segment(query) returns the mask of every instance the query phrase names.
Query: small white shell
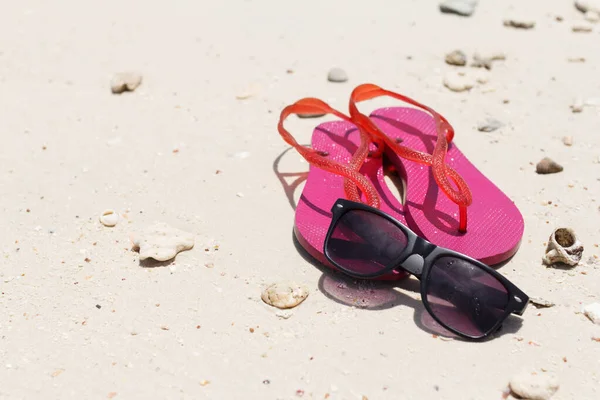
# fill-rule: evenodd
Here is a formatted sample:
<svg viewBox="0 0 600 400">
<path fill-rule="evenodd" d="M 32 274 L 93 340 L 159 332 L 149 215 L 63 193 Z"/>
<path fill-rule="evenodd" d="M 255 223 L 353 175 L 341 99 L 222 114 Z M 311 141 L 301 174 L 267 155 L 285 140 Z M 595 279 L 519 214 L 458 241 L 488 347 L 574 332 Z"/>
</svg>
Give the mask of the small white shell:
<svg viewBox="0 0 600 400">
<path fill-rule="evenodd" d="M 328 73 L 327 77 L 328 81 L 333 82 L 337 82 L 342 83 L 347 81 L 348 79 L 348 75 L 343 69 L 335 67 L 337 68 L 332 68 Z"/>
<path fill-rule="evenodd" d="M 576 97 L 570 107 L 572 112 L 575 113 L 579 113 L 583 111 L 585 104 L 584 100 L 580 97 Z"/>
<path fill-rule="evenodd" d="M 465 76 L 464 73 L 458 73 L 451 70 L 444 78 L 443 83 L 446 87 L 452 91 L 457 92 L 461 92 L 469 90 L 473 88 L 475 84 L 473 79 Z"/>
<path fill-rule="evenodd" d="M 578 240 L 574 231 L 570 228 L 557 228 L 551 235 L 542 261 L 547 265 L 552 265 L 558 263 L 565 264 L 571 266 L 576 266 L 581 259 L 584 248 L 583 244 Z"/>
<path fill-rule="evenodd" d="M 142 77 L 140 74 L 133 72 L 124 72 L 115 74 L 111 82 L 111 89 L 112 93 L 117 94 L 122 93 L 126 91 L 133 91 L 140 85 L 142 81 Z"/>
<path fill-rule="evenodd" d="M 584 16 L 585 19 L 590 22 L 595 23 L 600 21 L 600 13 L 593 11 L 587 11 Z"/>
<path fill-rule="evenodd" d="M 164 223 L 157 223 L 151 226 L 141 233 L 132 235 L 132 240 L 134 249 L 139 249 L 140 256 L 140 260 L 152 258 L 158 261 L 166 261 L 175 257 L 179 252 L 193 248 L 194 244 L 194 236 L 188 233 L 170 226 Z"/>
<path fill-rule="evenodd" d="M 584 307 L 582 311 L 594 324 L 596 324 L 600 325 L 600 303 L 593 303 Z"/>
<path fill-rule="evenodd" d="M 112 227 L 116 225 L 119 219 L 119 215 L 113 210 L 112 209 L 108 209 L 104 211 L 103 211 L 100 217 L 99 218 L 100 221 L 103 225 L 108 227 Z"/>
<path fill-rule="evenodd" d="M 309 293 L 307 288 L 305 286 L 297 284 L 293 282 L 282 282 L 280 283 L 274 283 L 263 290 L 261 297 L 264 302 L 272 306 L 282 309 L 293 308 L 302 302 L 307 298 Z"/>
<path fill-rule="evenodd" d="M 445 55 L 445 62 L 450 65 L 461 66 L 465 66 L 467 62 L 467 57 L 465 53 L 460 50 L 455 50 Z"/>
</svg>

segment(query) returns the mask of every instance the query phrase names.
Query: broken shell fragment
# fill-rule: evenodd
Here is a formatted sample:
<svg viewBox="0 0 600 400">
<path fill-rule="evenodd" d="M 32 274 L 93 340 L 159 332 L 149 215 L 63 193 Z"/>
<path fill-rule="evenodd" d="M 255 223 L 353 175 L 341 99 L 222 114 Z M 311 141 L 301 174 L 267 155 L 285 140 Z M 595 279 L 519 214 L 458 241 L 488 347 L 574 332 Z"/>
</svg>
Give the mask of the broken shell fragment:
<svg viewBox="0 0 600 400">
<path fill-rule="evenodd" d="M 590 25 L 586 24 L 579 24 L 572 26 L 572 31 L 576 33 L 588 33 L 592 31 L 593 29 L 594 28 Z"/>
<path fill-rule="evenodd" d="M 510 389 L 512 393 L 522 399 L 548 400 L 556 393 L 559 388 L 559 384 L 554 377 L 546 376 L 545 374 L 531 373 L 524 372 L 514 376 L 509 383 Z"/>
<path fill-rule="evenodd" d="M 469 16 L 473 14 L 477 5 L 478 0 L 444 0 L 439 5 L 440 11 L 443 13 L 450 13 L 459 15 L 464 16 Z"/>
<path fill-rule="evenodd" d="M 585 104 L 583 100 L 584 99 L 577 97 L 573 102 L 570 107 L 572 112 L 575 113 L 579 113 L 583 111 Z"/>
<path fill-rule="evenodd" d="M 133 72 L 124 72 L 115 74 L 111 82 L 111 89 L 112 93 L 117 94 L 122 93 L 126 91 L 133 91 L 140 85 L 142 81 L 142 77 L 140 74 Z"/>
<path fill-rule="evenodd" d="M 594 324 L 596 324 L 600 325 L 600 303 L 591 303 L 593 304 L 586 305 L 582 310 L 585 316 L 589 318 Z"/>
<path fill-rule="evenodd" d="M 112 227 L 116 225 L 119 219 L 119 215 L 113 210 L 112 209 L 108 209 L 108 210 L 103 211 L 99 219 L 101 223 L 105 226 L 110 227 Z"/>
<path fill-rule="evenodd" d="M 512 19 L 507 19 L 503 21 L 504 26 L 511 27 L 519 29 L 530 29 L 535 27 L 535 21 L 530 20 Z"/>
<path fill-rule="evenodd" d="M 496 119 L 488 117 L 485 120 L 478 122 L 477 127 L 478 130 L 482 132 L 491 132 L 496 130 L 504 126 L 504 123 Z"/>
<path fill-rule="evenodd" d="M 245 100 L 255 96 L 260 92 L 260 85 L 256 83 L 252 83 L 238 94 L 236 95 L 236 99 L 241 100 Z"/>
<path fill-rule="evenodd" d="M 556 304 L 554 302 L 538 297 L 530 297 L 529 302 L 535 306 L 537 308 L 547 308 L 552 307 Z"/>
<path fill-rule="evenodd" d="M 289 311 L 279 311 L 275 314 L 279 319 L 283 319 L 286 320 L 292 317 L 293 315 L 293 313 Z"/>
<path fill-rule="evenodd" d="M 547 157 L 546 157 L 540 161 L 536 166 L 536 172 L 539 174 L 548 174 L 557 173 L 563 171 L 563 167 L 559 164 L 553 160 Z"/>
<path fill-rule="evenodd" d="M 581 259 L 584 248 L 583 244 L 578 240 L 574 231 L 570 228 L 557 228 L 551 235 L 542 261 L 547 265 L 552 265 L 558 263 L 565 264 L 571 266 L 576 266 Z"/>
<path fill-rule="evenodd" d="M 140 256 L 140 260 L 144 260 L 148 258 L 152 258 L 158 261 L 166 261 L 174 258 L 179 252 L 191 249 L 194 245 L 194 236 L 188 233 L 170 226 L 164 223 L 156 223 L 148 228 L 143 232 L 132 235 L 133 248 L 139 250 Z"/>
<path fill-rule="evenodd" d="M 487 69 L 491 69 L 493 61 L 500 60 L 505 60 L 506 58 L 505 54 L 501 52 L 488 52 L 486 53 L 476 52 L 473 57 L 473 61 L 471 65 L 473 67 L 480 68 L 482 67 Z"/>
<path fill-rule="evenodd" d="M 261 297 L 264 302 L 272 306 L 282 309 L 286 309 L 295 307 L 306 299 L 309 293 L 307 288 L 305 286 L 297 284 L 293 282 L 283 282 L 279 283 L 276 283 L 269 286 L 262 292 Z"/>
</svg>

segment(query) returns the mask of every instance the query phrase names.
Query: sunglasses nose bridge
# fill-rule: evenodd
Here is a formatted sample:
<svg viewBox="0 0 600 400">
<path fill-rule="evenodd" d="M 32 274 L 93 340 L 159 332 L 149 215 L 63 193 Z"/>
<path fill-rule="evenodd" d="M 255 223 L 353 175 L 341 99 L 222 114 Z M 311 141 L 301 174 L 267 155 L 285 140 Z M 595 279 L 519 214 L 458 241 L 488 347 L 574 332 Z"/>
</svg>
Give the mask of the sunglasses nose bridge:
<svg viewBox="0 0 600 400">
<path fill-rule="evenodd" d="M 413 254 L 401 263 L 402 268 L 418 278 L 421 277 L 424 265 L 424 258 L 419 254 Z"/>
<path fill-rule="evenodd" d="M 425 239 L 419 236 L 417 236 L 413 250 L 414 253 L 421 255 L 423 259 L 438 247 Z"/>
</svg>

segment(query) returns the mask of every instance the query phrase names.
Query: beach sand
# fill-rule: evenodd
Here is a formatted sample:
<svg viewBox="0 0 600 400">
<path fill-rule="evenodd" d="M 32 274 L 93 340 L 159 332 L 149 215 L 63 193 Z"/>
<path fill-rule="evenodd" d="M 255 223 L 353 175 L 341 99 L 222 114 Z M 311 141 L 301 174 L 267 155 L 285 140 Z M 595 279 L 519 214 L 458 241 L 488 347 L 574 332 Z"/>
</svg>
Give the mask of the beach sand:
<svg viewBox="0 0 600 400">
<path fill-rule="evenodd" d="M 581 314 L 581 306 L 600 301 L 598 200 L 600 169 L 599 107 L 587 106 L 580 114 L 570 111 L 575 98 L 600 98 L 598 75 L 600 23 L 587 34 L 570 30 L 584 18 L 571 1 L 481 1 L 470 18 L 440 13 L 437 1 L 249 1 L 100 2 L 24 0 L 4 3 L 0 15 L 0 172 L 2 261 L 0 265 L 0 399 L 298 399 L 502 399 L 511 378 L 521 370 L 556 377 L 561 387 L 552 399 L 596 399 L 600 380 L 600 328 Z M 276 126 L 281 108 L 305 96 L 319 97 L 344 112 L 351 89 L 366 81 L 404 93 L 442 112 L 456 129 L 455 142 L 470 160 L 517 204 L 525 219 L 525 234 L 517 256 L 498 270 L 531 296 L 540 296 L 557 304 L 544 310 L 530 306 L 522 318 L 511 318 L 493 339 L 479 343 L 445 339 L 430 332 L 415 278 L 394 284 L 355 283 L 305 260 L 293 242 L 294 208 L 303 186 L 287 193 L 276 172 L 298 174 L 283 178 L 289 184 L 308 170 L 308 164 L 279 137 Z M 140 262 L 129 235 L 160 221 L 195 235 L 195 247 L 164 263 Z M 444 63 L 445 55 L 456 48 L 466 53 L 500 51 L 507 56 L 490 70 L 462 67 L 468 74 L 487 73 L 488 82 L 457 94 L 441 83 L 448 72 L 462 69 Z M 559 227 L 572 227 L 586 247 L 581 264 L 571 269 L 546 268 L 541 261 L 550 232 Z M 261 301 L 261 292 L 268 284 L 290 279 L 307 286 L 311 295 L 286 315 Z M 144 77 L 136 91 L 115 96 L 109 88 L 114 73 L 136 71 Z M 313 127 L 328 119 L 292 119 L 286 124 L 301 143 L 309 143 Z M 547 155 L 565 167 L 562 173 L 538 176 L 534 165 Z M 103 226 L 98 218 L 106 208 L 127 215 L 113 228 Z M 477 123 L 488 116 L 502 121 L 506 126 L 491 133 L 478 132 Z M 536 26 L 528 31 L 502 25 L 505 18 L 534 19 Z M 344 68 L 350 79 L 344 83 L 327 82 L 327 72 L 334 67 Z M 563 136 L 573 136 L 573 146 L 564 146 Z M 385 100 L 368 106 L 401 105 Z"/>
</svg>

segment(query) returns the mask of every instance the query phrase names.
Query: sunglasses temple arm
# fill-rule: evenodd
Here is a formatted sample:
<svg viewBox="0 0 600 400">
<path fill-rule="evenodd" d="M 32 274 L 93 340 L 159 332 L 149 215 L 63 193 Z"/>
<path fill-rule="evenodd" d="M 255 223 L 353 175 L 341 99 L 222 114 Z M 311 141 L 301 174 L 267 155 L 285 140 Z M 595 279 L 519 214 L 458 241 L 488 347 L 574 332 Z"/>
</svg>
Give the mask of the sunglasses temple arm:
<svg viewBox="0 0 600 400">
<path fill-rule="evenodd" d="M 477 289 L 484 289 L 486 292 L 491 305 L 498 308 L 506 308 L 506 294 L 502 291 L 490 286 L 481 283 L 474 280 L 472 280 L 468 283 L 472 285 Z M 524 304 L 520 307 L 513 307 L 511 313 L 519 315 L 522 315 L 527 307 L 528 301 L 527 296 L 519 296 L 511 294 L 509 295 L 516 299 L 517 298 L 521 299 Z M 446 282 L 450 282 L 454 280 L 453 276 L 449 274 L 442 270 L 437 270 L 447 276 Z M 461 294 L 466 294 L 458 288 L 457 292 Z M 524 297 L 527 299 L 522 299 Z M 510 304 L 511 299 L 509 299 Z"/>
</svg>

